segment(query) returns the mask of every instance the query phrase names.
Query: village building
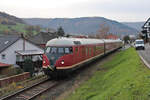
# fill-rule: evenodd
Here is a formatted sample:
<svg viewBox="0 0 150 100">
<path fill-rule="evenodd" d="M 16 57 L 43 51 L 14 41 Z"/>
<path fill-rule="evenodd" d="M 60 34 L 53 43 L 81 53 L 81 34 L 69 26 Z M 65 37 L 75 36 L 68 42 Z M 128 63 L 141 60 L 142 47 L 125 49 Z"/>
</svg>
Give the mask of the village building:
<svg viewBox="0 0 150 100">
<path fill-rule="evenodd" d="M 143 37 L 142 37 L 146 42 L 150 41 L 150 17 L 144 24 L 142 27 L 142 32 L 143 34 L 142 33 Z"/>
<path fill-rule="evenodd" d="M 41 32 L 38 34 L 28 39 L 30 40 L 30 41 L 44 49 L 46 45 L 47 42 L 52 39 L 56 38 L 57 36 L 56 32 L 43 32 L 45 31 Z"/>
<path fill-rule="evenodd" d="M 112 39 L 115 40 L 120 38 L 118 36 L 113 34 L 110 34 L 106 36 L 106 39 Z"/>
<path fill-rule="evenodd" d="M 33 43 L 24 38 L 23 35 L 3 35 L 1 36 L 0 37 L 0 62 L 3 63 L 8 64 L 15 65 L 19 63 L 24 61 L 27 58 L 31 58 L 33 61 L 42 60 L 42 57 L 41 56 L 44 52 L 44 50 Z"/>
</svg>

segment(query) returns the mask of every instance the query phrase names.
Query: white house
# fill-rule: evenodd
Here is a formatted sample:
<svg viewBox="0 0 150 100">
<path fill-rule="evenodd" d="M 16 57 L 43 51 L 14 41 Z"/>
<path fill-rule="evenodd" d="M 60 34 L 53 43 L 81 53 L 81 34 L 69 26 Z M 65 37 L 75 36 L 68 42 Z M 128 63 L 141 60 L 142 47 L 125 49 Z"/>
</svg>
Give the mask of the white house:
<svg viewBox="0 0 150 100">
<path fill-rule="evenodd" d="M 2 35 L 4 36 L 0 36 L 0 62 L 7 64 L 16 64 L 17 61 L 21 61 L 25 59 L 26 57 L 30 57 L 34 60 L 41 59 L 38 57 L 44 53 L 44 50 L 36 45 L 32 43 L 27 40 L 21 35 Z"/>
<path fill-rule="evenodd" d="M 150 40 L 150 17 L 144 24 L 142 27 L 143 30 L 142 30 L 144 37 L 147 33 L 147 35 Z"/>
</svg>

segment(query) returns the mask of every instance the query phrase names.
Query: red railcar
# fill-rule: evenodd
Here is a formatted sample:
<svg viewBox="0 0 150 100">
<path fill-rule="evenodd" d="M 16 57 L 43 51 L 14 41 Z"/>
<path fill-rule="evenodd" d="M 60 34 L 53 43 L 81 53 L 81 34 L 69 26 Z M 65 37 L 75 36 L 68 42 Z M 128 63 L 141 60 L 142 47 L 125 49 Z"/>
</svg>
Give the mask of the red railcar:
<svg viewBox="0 0 150 100">
<path fill-rule="evenodd" d="M 122 45 L 122 41 L 120 40 L 108 40 L 94 39 L 90 39 L 68 38 L 57 38 L 50 40 L 46 45 L 45 54 L 44 52 L 43 59 L 43 69 L 46 75 L 51 76 L 63 75 L 67 73 L 77 69 L 78 68 L 82 65 L 99 57 L 105 54 L 113 51 L 121 47 Z"/>
</svg>

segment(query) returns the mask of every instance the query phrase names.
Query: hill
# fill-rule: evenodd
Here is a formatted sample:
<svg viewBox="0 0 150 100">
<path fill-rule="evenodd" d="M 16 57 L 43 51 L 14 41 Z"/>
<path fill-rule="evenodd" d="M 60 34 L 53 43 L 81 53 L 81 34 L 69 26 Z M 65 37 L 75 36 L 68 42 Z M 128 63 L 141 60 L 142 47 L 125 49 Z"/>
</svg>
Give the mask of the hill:
<svg viewBox="0 0 150 100">
<path fill-rule="evenodd" d="M 21 19 L 16 17 L 3 12 L 0 12 L 0 34 L 15 34 L 20 32 L 24 32 L 25 30 L 24 29 L 26 25 L 25 26 L 25 22 Z"/>
<path fill-rule="evenodd" d="M 0 12 L 0 23 L 2 24 L 4 24 L 13 25 L 11 24 L 15 25 L 13 24 L 18 23 L 25 24 L 23 20 L 14 16 L 8 14 L 4 12 Z"/>
<path fill-rule="evenodd" d="M 6 14 L 8 13 L 0 12 L 0 35 L 3 34 L 17 34 L 24 33 L 26 36 L 28 33 L 28 36 L 33 36 L 31 35 L 35 34 L 41 30 L 41 28 L 37 26 L 31 26 L 27 24 L 20 18 L 18 18 L 12 15 Z"/>
<path fill-rule="evenodd" d="M 100 25 L 105 23 L 110 29 L 110 33 L 119 34 L 119 35 L 134 34 L 138 33 L 139 32 L 135 29 L 123 24 L 116 21 L 107 19 L 102 17 L 82 17 L 80 18 L 55 18 L 51 19 L 53 18 L 48 19 L 36 18 L 31 18 L 23 19 L 25 22 L 31 25 L 39 25 L 43 27 L 49 28 L 53 28 L 56 29 L 60 26 L 62 26 L 64 29 L 66 33 L 75 34 L 93 34 L 97 33 L 98 29 L 99 31 Z"/>
<path fill-rule="evenodd" d="M 30 25 L 34 25 L 45 26 L 48 24 L 50 19 L 48 18 L 23 18 L 24 22 L 25 22 Z"/>
<path fill-rule="evenodd" d="M 124 24 L 135 29 L 139 31 L 141 31 L 141 27 L 143 26 L 145 22 L 121 22 Z"/>
</svg>

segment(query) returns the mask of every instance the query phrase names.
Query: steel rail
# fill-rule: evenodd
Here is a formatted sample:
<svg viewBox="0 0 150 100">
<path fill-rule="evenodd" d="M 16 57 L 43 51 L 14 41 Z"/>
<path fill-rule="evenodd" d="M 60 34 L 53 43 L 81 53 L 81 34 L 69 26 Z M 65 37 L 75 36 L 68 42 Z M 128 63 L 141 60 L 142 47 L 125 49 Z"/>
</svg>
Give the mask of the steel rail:
<svg viewBox="0 0 150 100">
<path fill-rule="evenodd" d="M 38 83 L 32 85 L 24 88 L 20 90 L 8 95 L 1 98 L 0 99 L 1 100 L 7 100 L 25 91 L 27 91 L 27 90 L 39 85 L 40 84 L 41 84 L 49 80 L 49 78 L 47 78 L 43 80 L 38 82 Z"/>
</svg>

